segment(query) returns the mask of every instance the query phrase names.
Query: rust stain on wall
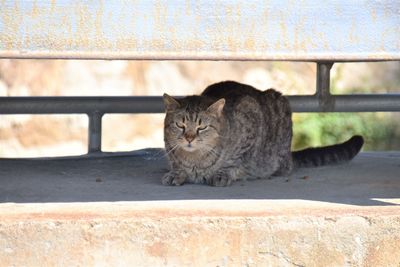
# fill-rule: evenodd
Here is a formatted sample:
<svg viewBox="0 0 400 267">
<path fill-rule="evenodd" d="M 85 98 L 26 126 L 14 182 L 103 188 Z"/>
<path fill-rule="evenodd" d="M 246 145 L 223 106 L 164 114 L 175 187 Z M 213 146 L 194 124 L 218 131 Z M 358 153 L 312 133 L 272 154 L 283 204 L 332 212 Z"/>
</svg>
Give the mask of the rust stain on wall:
<svg viewBox="0 0 400 267">
<path fill-rule="evenodd" d="M 54 0 L 50 2 L 39 0 L 31 2 L 5 0 L 0 3 L 0 57 L 39 57 L 44 55 L 48 57 L 57 57 L 61 54 L 74 58 L 94 57 L 100 55 L 109 58 L 156 58 L 165 59 L 171 57 L 186 59 L 196 59 L 200 58 L 215 59 L 287 59 L 308 60 L 337 58 L 343 60 L 368 59 L 396 60 L 400 59 L 400 42 L 397 36 L 400 32 L 394 25 L 398 25 L 399 19 L 391 1 L 364 6 L 349 5 L 343 7 L 338 3 L 323 4 L 291 1 L 246 2 L 224 1 L 208 7 L 199 3 L 175 1 L 143 1 L 119 3 L 104 1 L 91 5 L 76 1 L 60 3 Z M 333 9 L 336 18 L 322 15 L 328 12 L 327 8 Z M 332 33 L 332 28 L 336 23 L 339 31 Z M 368 34 L 363 34 L 366 28 L 372 31 Z M 366 17 L 371 18 L 367 21 L 360 21 Z"/>
</svg>

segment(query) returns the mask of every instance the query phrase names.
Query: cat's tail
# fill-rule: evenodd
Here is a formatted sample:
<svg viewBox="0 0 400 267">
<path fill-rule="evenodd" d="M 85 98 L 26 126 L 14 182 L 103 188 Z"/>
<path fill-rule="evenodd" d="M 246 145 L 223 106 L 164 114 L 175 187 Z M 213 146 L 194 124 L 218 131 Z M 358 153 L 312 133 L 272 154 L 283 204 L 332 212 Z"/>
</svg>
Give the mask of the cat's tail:
<svg viewBox="0 0 400 267">
<path fill-rule="evenodd" d="M 362 136 L 355 135 L 344 143 L 337 144 L 329 146 L 313 148 L 308 148 L 303 150 L 292 152 L 295 168 L 315 167 L 327 165 L 331 165 L 343 163 L 347 162 L 354 158 L 359 152 L 364 144 L 364 140 Z"/>
</svg>

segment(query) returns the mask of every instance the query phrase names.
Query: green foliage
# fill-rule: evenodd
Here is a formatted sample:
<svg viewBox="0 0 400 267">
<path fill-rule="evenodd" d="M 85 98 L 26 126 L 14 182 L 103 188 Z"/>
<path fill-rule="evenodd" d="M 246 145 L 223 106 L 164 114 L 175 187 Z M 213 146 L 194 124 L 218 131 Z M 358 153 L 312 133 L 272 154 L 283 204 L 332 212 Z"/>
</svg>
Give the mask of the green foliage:
<svg viewBox="0 0 400 267">
<path fill-rule="evenodd" d="M 293 119 L 294 123 L 293 128 L 294 133 L 292 149 L 297 150 L 305 147 L 314 146 L 320 146 L 343 142 L 353 135 L 362 135 L 365 140 L 364 150 L 400 150 L 400 113 L 312 113 L 294 114 Z M 398 64 L 377 63 L 366 65 L 362 63 L 351 63 L 341 64 L 334 65 L 334 70 L 331 81 L 331 92 L 334 94 L 360 94 L 383 93 L 389 92 L 394 88 L 398 89 L 400 80 L 398 75 L 400 68 Z"/>
<path fill-rule="evenodd" d="M 395 116 L 391 114 L 375 113 L 333 113 L 321 114 L 295 114 L 293 118 L 294 126 L 293 150 L 297 150 L 309 146 L 319 146 L 332 144 L 342 142 L 354 135 L 363 135 L 365 142 L 364 150 L 400 150 L 400 130 Z"/>
</svg>

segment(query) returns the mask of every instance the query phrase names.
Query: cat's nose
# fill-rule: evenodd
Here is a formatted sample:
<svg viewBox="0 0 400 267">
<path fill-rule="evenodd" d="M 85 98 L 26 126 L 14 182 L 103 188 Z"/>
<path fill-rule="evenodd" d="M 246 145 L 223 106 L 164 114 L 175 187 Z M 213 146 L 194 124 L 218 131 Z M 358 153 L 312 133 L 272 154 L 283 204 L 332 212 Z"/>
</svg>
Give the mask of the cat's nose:
<svg viewBox="0 0 400 267">
<path fill-rule="evenodd" d="M 185 139 L 190 143 L 195 139 L 195 135 L 191 135 L 187 134 L 186 136 L 185 134 Z"/>
</svg>

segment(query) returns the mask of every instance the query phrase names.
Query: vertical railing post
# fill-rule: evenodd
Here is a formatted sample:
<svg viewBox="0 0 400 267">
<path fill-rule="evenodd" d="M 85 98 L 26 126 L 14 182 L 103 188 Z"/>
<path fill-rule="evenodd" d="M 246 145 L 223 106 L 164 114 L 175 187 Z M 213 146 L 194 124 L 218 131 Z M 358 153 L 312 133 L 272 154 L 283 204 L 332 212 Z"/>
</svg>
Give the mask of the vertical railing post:
<svg viewBox="0 0 400 267">
<path fill-rule="evenodd" d="M 88 134 L 88 154 L 92 153 L 101 152 L 101 144 L 102 124 L 102 118 L 103 114 L 97 111 L 93 112 L 88 114 L 89 121 Z"/>
<path fill-rule="evenodd" d="M 321 107 L 321 110 L 325 112 L 334 110 L 334 104 L 335 106 L 334 100 L 331 96 L 330 89 L 330 71 L 334 63 L 332 62 L 317 62 L 316 94 L 315 94 L 319 102 L 319 106 Z"/>
</svg>

